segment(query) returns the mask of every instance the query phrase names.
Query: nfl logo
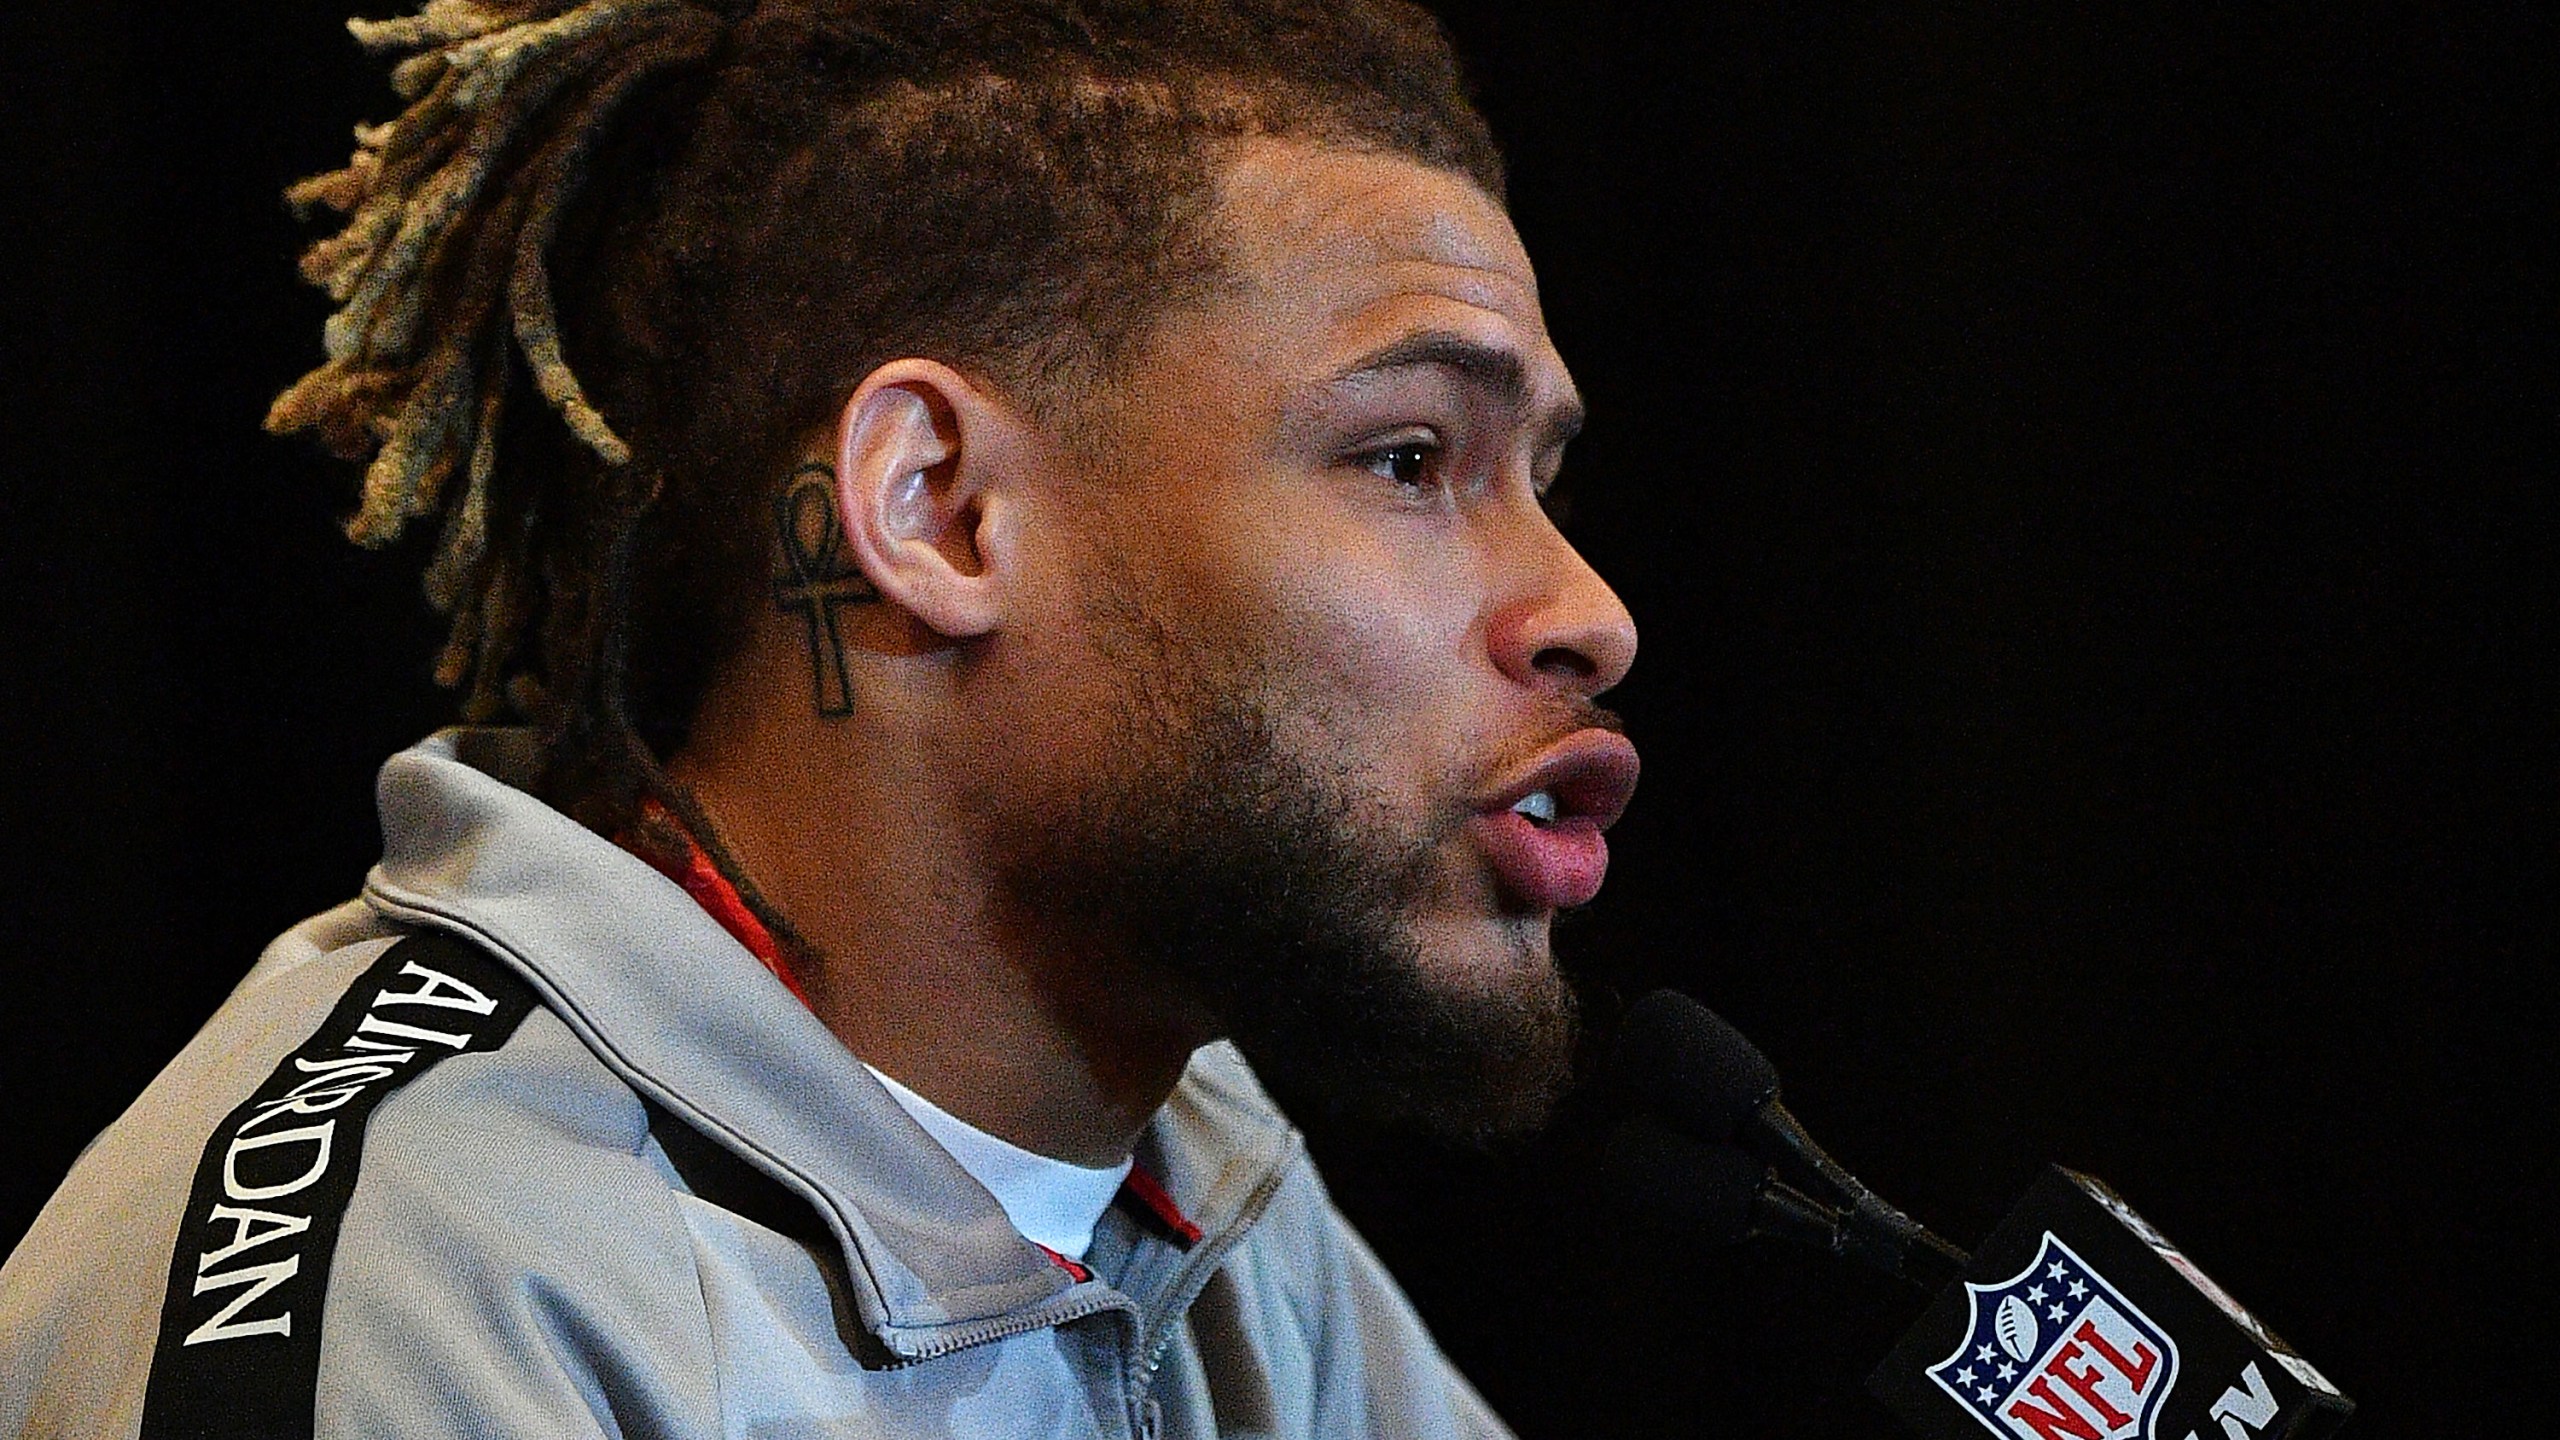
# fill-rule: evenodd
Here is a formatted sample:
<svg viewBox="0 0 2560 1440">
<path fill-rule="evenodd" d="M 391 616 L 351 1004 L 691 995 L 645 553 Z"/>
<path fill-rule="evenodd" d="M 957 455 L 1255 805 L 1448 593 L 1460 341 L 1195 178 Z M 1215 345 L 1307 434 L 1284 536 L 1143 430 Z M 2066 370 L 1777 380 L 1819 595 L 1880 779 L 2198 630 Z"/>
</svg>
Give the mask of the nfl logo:
<svg viewBox="0 0 2560 1440">
<path fill-rule="evenodd" d="M 1966 1282 L 1972 1322 L 1957 1350 L 1926 1373 L 1993 1434 L 2013 1440 L 2156 1440 L 2155 1423 L 2179 1371 L 2177 1346 L 2163 1330 L 2048 1230 L 2034 1261 L 2010 1280 L 1989 1286 Z"/>
</svg>

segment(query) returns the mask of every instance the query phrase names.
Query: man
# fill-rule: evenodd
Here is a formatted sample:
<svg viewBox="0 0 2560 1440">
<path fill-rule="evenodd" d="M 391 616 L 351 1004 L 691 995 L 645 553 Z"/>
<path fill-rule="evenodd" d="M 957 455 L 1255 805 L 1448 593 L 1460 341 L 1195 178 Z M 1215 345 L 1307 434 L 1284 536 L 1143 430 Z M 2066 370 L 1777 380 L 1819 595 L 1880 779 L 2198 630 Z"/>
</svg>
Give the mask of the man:
<svg viewBox="0 0 2560 1440">
<path fill-rule="evenodd" d="M 297 196 L 350 214 L 306 264 L 339 302 L 326 365 L 280 399 L 270 421 L 372 456 L 357 539 L 440 521 L 429 595 L 457 617 L 443 669 L 476 720 L 391 760 L 380 782 L 386 850 L 361 899 L 288 932 L 138 1104 L 89 1150 L 0 1278 L 0 1427 L 15 1435 L 1495 1435 L 1501 1431 L 1340 1216 L 1246 1062 L 1321 1103 L 1478 1142 L 1534 1127 L 1566 1075 L 1574 1012 L 1548 946 L 1555 911 L 1593 898 L 1637 762 L 1597 697 L 1629 667 L 1632 624 L 1541 508 L 1580 412 L 1501 201 L 1499 166 L 1433 23 L 1400 4 L 485 4 L 440 1 L 358 36 L 415 53 L 394 75 L 411 108 Z"/>
</svg>

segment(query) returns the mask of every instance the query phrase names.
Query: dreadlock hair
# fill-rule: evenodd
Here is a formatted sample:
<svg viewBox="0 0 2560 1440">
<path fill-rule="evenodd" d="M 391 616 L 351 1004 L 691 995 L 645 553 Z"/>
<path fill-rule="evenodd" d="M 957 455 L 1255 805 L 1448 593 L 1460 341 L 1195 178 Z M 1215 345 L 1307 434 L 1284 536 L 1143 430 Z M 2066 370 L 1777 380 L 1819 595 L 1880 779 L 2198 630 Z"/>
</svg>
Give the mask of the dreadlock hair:
<svg viewBox="0 0 2560 1440">
<path fill-rule="evenodd" d="M 553 757 L 545 791 L 588 823 L 614 834 L 652 797 L 670 805 L 742 879 L 655 759 L 680 745 L 713 672 L 743 641 L 773 569 L 769 513 L 793 454 L 880 362 L 919 353 L 972 374 L 1047 422 L 1107 381 L 1154 321 L 1215 283 L 1220 255 L 1209 212 L 1220 145 L 1258 134 L 1406 155 L 1502 193 L 1501 163 L 1436 21 L 1402 0 L 431 0 L 411 17 L 349 24 L 369 50 L 404 54 L 391 79 L 406 108 L 387 125 L 359 127 L 352 162 L 288 191 L 297 208 L 341 211 L 345 226 L 307 251 L 302 270 L 339 305 L 325 327 L 326 360 L 273 403 L 271 431 L 313 431 L 338 454 L 369 461 L 349 537 L 380 546 L 429 516 L 442 525 L 424 588 L 453 624 L 436 671 L 474 721 L 513 710 L 539 727 Z"/>
</svg>

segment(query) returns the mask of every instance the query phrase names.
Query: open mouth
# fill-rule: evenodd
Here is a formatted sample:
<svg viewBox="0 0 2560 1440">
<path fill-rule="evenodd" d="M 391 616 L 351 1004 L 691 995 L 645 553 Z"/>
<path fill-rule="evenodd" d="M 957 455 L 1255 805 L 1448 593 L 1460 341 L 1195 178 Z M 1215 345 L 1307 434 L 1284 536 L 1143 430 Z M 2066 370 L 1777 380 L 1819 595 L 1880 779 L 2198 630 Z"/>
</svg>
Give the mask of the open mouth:
<svg viewBox="0 0 2560 1440">
<path fill-rule="evenodd" d="M 1605 876 L 1609 856 L 1603 831 L 1621 815 L 1636 783 L 1638 760 L 1632 744 L 1613 732 L 1587 728 L 1548 748 L 1476 818 L 1472 828 L 1503 892 L 1530 909 L 1560 909 L 1585 904 L 1595 897 Z"/>
<path fill-rule="evenodd" d="M 1552 825 L 1558 818 L 1560 811 L 1559 803 L 1551 792 L 1541 789 L 1524 796 L 1510 807 L 1512 812 L 1524 816 L 1532 825 L 1542 828 Z"/>
</svg>

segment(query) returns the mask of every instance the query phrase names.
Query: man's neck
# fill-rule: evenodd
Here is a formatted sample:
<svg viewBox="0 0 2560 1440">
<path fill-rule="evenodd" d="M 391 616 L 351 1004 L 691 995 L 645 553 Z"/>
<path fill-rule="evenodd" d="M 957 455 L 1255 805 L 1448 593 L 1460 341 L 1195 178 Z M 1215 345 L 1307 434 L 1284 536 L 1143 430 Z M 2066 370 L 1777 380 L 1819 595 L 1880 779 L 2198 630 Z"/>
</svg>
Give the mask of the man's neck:
<svg viewBox="0 0 2560 1440">
<path fill-rule="evenodd" d="M 875 746 L 839 731 L 860 721 L 810 719 L 808 744 L 786 763 L 763 727 L 742 734 L 707 725 L 669 768 L 693 793 L 733 858 L 815 953 L 799 959 L 812 1008 L 851 1051 L 971 1125 L 1037 1153 L 1084 1166 L 1116 1165 L 1177 1082 L 1192 1050 L 1209 1037 L 1188 1007 L 1172 1003 L 1109 946 L 1007 921 L 980 853 L 935 787 L 905 784 L 876 764 L 837 758 L 900 754 L 884 736 Z"/>
</svg>

